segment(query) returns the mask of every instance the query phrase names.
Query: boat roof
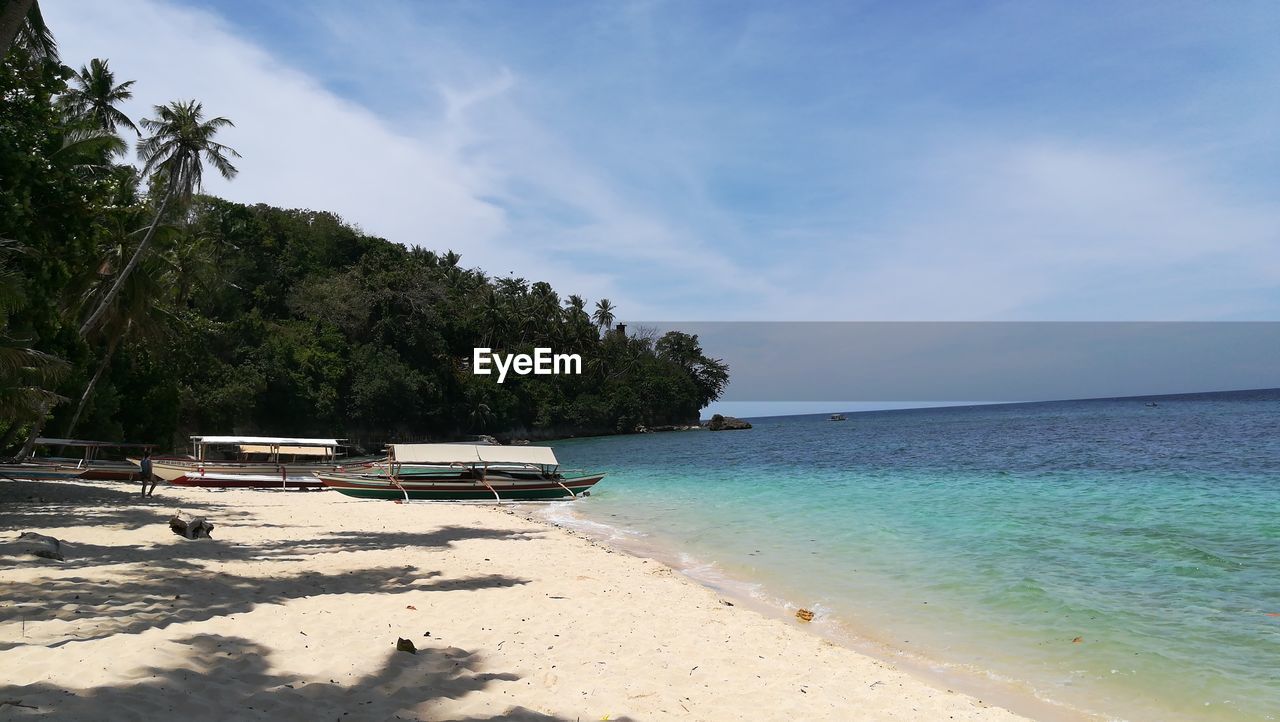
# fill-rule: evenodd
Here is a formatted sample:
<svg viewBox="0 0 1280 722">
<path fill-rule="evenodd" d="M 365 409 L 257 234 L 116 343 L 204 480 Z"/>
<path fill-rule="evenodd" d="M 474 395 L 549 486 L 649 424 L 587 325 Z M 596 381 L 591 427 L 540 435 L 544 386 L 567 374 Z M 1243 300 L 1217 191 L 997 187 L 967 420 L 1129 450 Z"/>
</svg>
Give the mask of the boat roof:
<svg viewBox="0 0 1280 722">
<path fill-rule="evenodd" d="M 133 448 L 153 448 L 156 444 L 135 442 L 124 442 L 68 439 L 39 437 L 33 442 L 37 445 L 79 447 L 88 447 Z"/>
<path fill-rule="evenodd" d="M 336 447 L 342 445 L 342 440 L 336 439 L 313 438 L 273 437 L 249 436 L 191 436 L 192 443 L 208 445 L 221 444 L 275 446 L 312 447 Z"/>
<path fill-rule="evenodd" d="M 401 463 L 422 463 L 443 464 L 466 463 L 518 463 L 555 466 L 560 465 L 551 447 L 527 446 L 516 447 L 472 444 L 390 444 L 388 449 L 393 459 Z"/>
<path fill-rule="evenodd" d="M 309 456 L 327 456 L 331 450 L 328 446 L 304 446 L 282 445 L 248 444 L 238 444 L 238 451 L 247 454 L 251 453 L 266 454 L 278 453 L 286 455 Z"/>
</svg>

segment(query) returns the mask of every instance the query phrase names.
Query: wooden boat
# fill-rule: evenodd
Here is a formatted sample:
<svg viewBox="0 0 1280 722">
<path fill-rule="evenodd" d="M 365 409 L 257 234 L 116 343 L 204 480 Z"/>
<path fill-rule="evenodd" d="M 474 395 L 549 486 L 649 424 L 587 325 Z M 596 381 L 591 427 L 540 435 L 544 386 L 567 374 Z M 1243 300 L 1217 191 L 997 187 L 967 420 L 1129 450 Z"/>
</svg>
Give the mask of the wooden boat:
<svg viewBox="0 0 1280 722">
<path fill-rule="evenodd" d="M 71 478 L 79 478 L 91 480 L 134 480 L 138 478 L 138 465 L 126 459 L 102 459 L 103 452 L 112 451 L 116 453 L 134 450 L 148 451 L 154 448 L 153 444 L 126 442 L 114 442 L 74 439 L 48 438 L 42 437 L 36 439 L 35 446 L 56 449 L 59 456 L 43 457 L 32 459 L 32 463 L 55 466 L 69 473 L 75 473 Z M 60 456 L 68 448 L 81 449 L 81 459 Z"/>
<path fill-rule="evenodd" d="M 301 473 L 290 473 L 286 470 L 279 474 L 265 473 L 233 473 L 217 472 L 195 473 L 178 477 L 168 481 L 174 485 L 213 488 L 270 488 L 293 489 L 321 489 L 325 486 L 311 472 Z"/>
<path fill-rule="evenodd" d="M 155 475 L 176 485 L 221 488 L 320 488 L 324 485 L 314 476 L 314 472 L 343 470 L 348 465 L 360 466 L 370 460 L 351 459 L 343 456 L 344 443 L 339 439 L 239 436 L 192 436 L 192 455 L 185 457 L 152 457 L 152 467 Z"/>
<path fill-rule="evenodd" d="M 40 481 L 53 480 L 66 480 L 80 478 L 86 470 L 78 470 L 73 467 L 67 467 L 54 463 L 28 462 L 0 464 L 0 479 L 21 480 L 36 480 Z"/>
<path fill-rule="evenodd" d="M 586 474 L 570 477 L 560 472 L 558 462 L 551 448 L 530 446 L 518 447 L 460 444 L 396 444 L 388 446 L 388 461 L 373 464 L 358 473 L 317 472 L 316 476 L 326 487 L 352 497 L 397 500 L 539 500 L 573 498 L 585 493 L 603 478 L 605 474 Z"/>
</svg>

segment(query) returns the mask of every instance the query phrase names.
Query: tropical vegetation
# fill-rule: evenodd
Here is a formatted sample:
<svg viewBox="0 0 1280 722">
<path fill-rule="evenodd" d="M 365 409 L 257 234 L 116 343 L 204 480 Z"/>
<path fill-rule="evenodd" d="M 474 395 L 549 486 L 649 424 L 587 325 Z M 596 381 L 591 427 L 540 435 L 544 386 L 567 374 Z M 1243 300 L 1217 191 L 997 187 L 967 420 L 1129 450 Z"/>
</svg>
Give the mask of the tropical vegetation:
<svg viewBox="0 0 1280 722">
<path fill-rule="evenodd" d="M 458 253 L 405 246 L 362 233 L 332 213 L 240 204 L 202 194 L 202 180 L 210 171 L 230 180 L 237 175 L 235 150 L 221 142 L 232 123 L 188 99 L 154 107 L 148 118 L 130 119 L 122 106 L 132 97 L 133 81 L 120 81 L 108 60 L 92 59 L 77 71 L 62 64 L 36 2 L 0 2 L 0 241 L 0 457 L 29 452 L 37 434 L 146 441 L 173 447 L 188 433 L 249 433 L 342 436 L 372 447 L 389 440 L 455 438 L 471 434 L 530 437 L 629 432 L 646 427 L 691 423 L 728 383 L 727 365 L 704 354 L 695 336 L 622 327 L 610 300 L 561 295 L 549 284 L 467 268 Z M 582 375 L 497 377 L 471 374 L 472 349 L 483 346 L 505 353 L 530 353 L 537 346 L 582 356 Z M 12 10 L 19 5 L 25 13 L 14 26 Z M 138 165 L 128 161 L 132 143 Z"/>
</svg>

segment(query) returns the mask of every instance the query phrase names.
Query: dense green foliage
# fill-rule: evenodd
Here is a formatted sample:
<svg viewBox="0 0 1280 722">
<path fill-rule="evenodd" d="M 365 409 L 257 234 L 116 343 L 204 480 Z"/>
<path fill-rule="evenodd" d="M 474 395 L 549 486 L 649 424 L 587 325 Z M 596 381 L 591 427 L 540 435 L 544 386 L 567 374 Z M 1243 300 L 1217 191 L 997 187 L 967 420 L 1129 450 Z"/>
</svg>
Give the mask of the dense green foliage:
<svg viewBox="0 0 1280 722">
<path fill-rule="evenodd" d="M 560 296 L 546 283 L 496 277 L 461 266 L 459 255 L 406 247 L 361 233 L 330 213 L 248 206 L 197 194 L 200 168 L 151 161 L 167 127 L 182 145 L 177 123 L 185 117 L 205 148 L 190 147 L 189 161 L 199 155 L 230 178 L 208 149 L 234 157 L 234 151 L 211 140 L 222 118 L 201 124 L 199 104 L 184 102 L 156 108 L 157 119 L 138 123 L 154 134 L 138 142 L 147 176 L 121 159 L 132 124 L 113 106 L 128 95 L 129 83 L 116 83 L 108 64 L 95 60 L 76 73 L 52 59 L 15 46 L 0 66 L 0 323 L 0 454 L 12 454 L 31 433 L 179 444 L 188 433 L 246 433 L 342 436 L 373 446 L 392 439 L 453 438 L 477 433 L 532 437 L 633 431 L 641 427 L 691 423 L 727 383 L 727 366 L 704 355 L 695 336 L 616 331 L 612 303 Z M 469 370 L 474 347 L 529 354 L 536 346 L 582 355 L 581 376 L 478 376 Z"/>
</svg>

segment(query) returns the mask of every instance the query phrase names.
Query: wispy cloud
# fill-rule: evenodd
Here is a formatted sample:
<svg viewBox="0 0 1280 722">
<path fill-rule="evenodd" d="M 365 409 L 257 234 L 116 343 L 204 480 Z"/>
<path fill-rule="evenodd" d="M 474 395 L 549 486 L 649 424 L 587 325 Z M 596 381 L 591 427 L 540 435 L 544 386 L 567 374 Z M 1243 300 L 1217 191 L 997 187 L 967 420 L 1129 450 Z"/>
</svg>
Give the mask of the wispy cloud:
<svg viewBox="0 0 1280 722">
<path fill-rule="evenodd" d="M 845 255 L 833 254 L 831 244 L 817 244 L 815 253 L 797 260 L 791 272 L 812 275 L 821 253 L 844 262 L 828 263 L 821 278 L 829 299 L 840 299 L 841 308 L 823 310 L 823 302 L 810 298 L 806 317 L 879 320 L 1054 319 L 1208 320 L 1280 313 L 1274 294 L 1280 272 L 1280 209 L 1273 204 L 1235 199 L 1178 162 L 1144 152 L 1052 142 L 982 141 L 974 140 L 924 157 L 894 210 L 864 237 L 852 239 Z"/>
<path fill-rule="evenodd" d="M 1280 317 L 1280 207 L 1272 193 L 1280 104 L 1258 98 L 1258 88 L 1274 87 L 1277 54 L 1266 34 L 1209 11 L 1117 13 L 1104 25 L 1064 5 L 996 6 L 977 12 L 820 3 L 792 10 L 745 5 L 731 12 L 683 3 L 641 2 L 550 6 L 332 2 L 208 10 L 157 0 L 122 0 L 109 4 L 48 3 L 47 13 L 69 62 L 109 56 L 120 77 L 138 78 L 136 115 L 152 104 L 192 96 L 238 123 L 226 140 L 245 155 L 235 183 L 211 182 L 209 190 L 233 199 L 332 210 L 367 230 L 403 243 L 455 249 L 490 273 L 549 280 L 565 291 L 613 298 L 632 319 L 1199 319 Z M 1248 12 L 1261 17 L 1275 14 L 1260 4 Z"/>
</svg>

